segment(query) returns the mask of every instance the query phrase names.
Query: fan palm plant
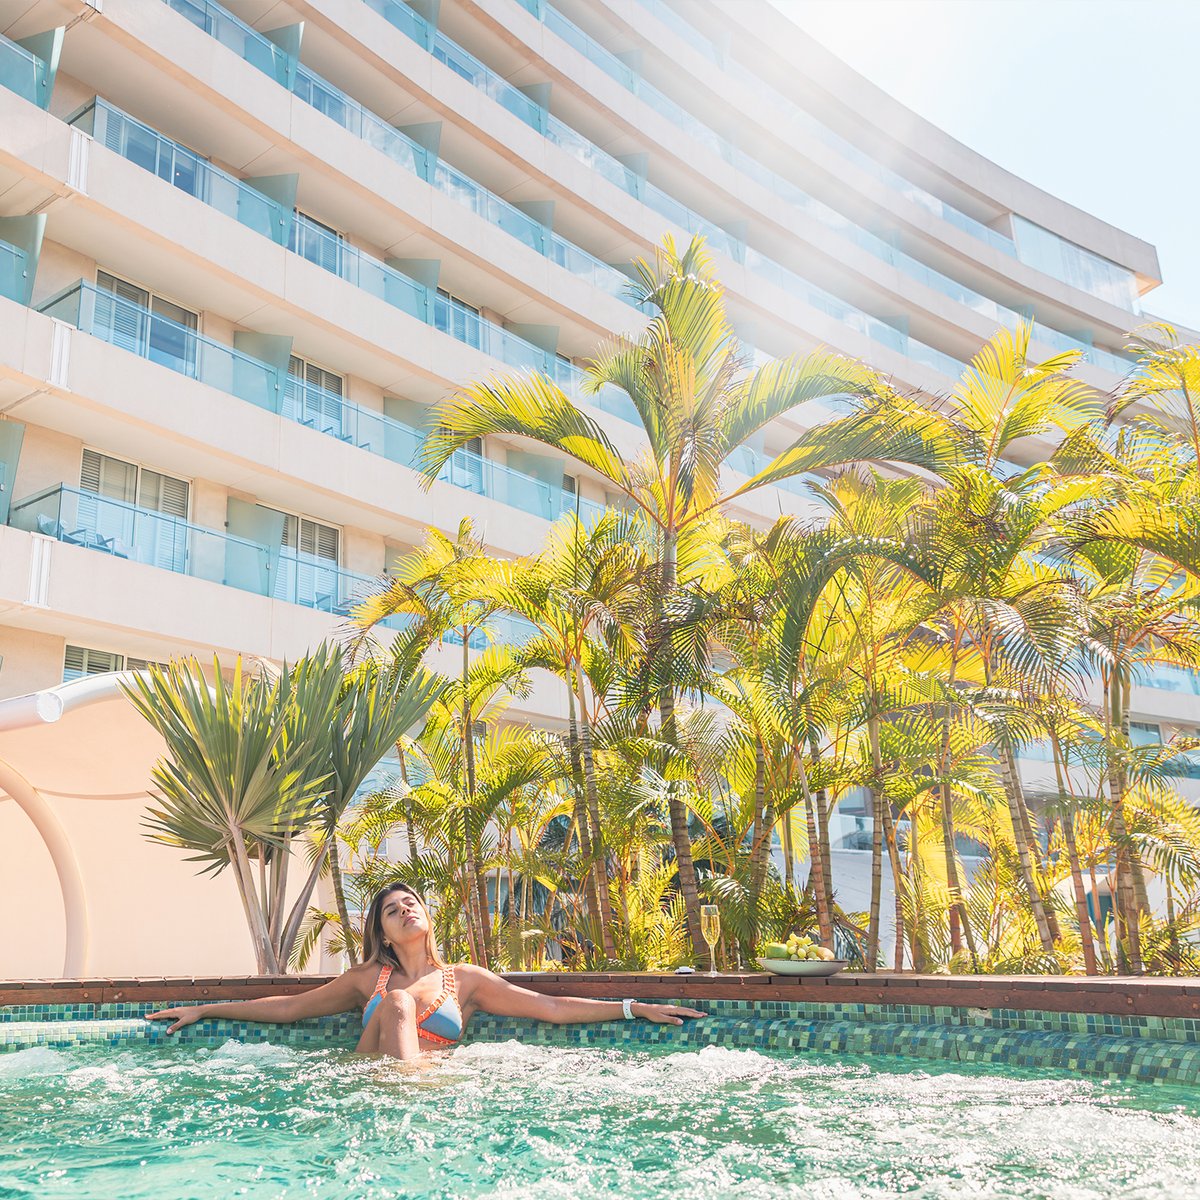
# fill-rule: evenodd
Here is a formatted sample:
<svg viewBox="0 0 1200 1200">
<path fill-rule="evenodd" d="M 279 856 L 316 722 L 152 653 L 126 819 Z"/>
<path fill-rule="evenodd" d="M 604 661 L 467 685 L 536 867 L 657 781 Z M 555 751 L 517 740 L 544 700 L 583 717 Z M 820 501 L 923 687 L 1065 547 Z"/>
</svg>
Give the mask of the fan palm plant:
<svg viewBox="0 0 1200 1200">
<path fill-rule="evenodd" d="M 135 708 L 163 738 L 166 750 L 151 772 L 160 805 L 149 807 L 146 823 L 150 839 L 192 852 L 188 860 L 204 863 L 202 874 L 232 870 L 248 926 L 259 974 L 277 974 L 285 959 L 279 939 L 281 893 L 267 884 L 265 867 L 270 855 L 283 855 L 295 834 L 315 821 L 318 802 L 328 789 L 325 746 L 312 733 L 331 721 L 336 689 L 325 682 L 312 689 L 297 683 L 297 673 L 287 671 L 275 678 L 245 671 L 239 655 L 227 679 L 215 661 L 210 682 L 196 659 L 177 660 L 165 666 L 154 665 L 131 676 L 124 690 Z M 299 690 L 310 707 L 307 735 L 299 735 L 300 725 L 287 726 Z M 256 885 L 251 857 L 258 857 L 261 877 Z"/>
</svg>

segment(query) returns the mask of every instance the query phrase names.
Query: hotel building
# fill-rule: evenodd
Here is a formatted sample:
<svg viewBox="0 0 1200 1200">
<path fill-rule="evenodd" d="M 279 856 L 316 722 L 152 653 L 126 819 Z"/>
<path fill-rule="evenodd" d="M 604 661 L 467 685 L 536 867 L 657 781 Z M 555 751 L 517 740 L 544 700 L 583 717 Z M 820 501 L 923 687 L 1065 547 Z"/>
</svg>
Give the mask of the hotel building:
<svg viewBox="0 0 1200 1200">
<path fill-rule="evenodd" d="M 706 236 L 739 336 L 761 358 L 826 346 L 874 365 L 904 388 L 942 393 L 994 329 L 1032 319 L 1037 354 L 1081 348 L 1080 377 L 1108 391 L 1130 366 L 1121 349 L 1160 273 L 1154 248 L 1006 172 L 907 111 L 797 30 L 764 0 L 177 0 L 0 0 L 0 699 L 181 654 L 293 659 L 343 625 L 346 606 L 432 525 L 452 533 L 467 515 L 497 553 L 533 552 L 564 507 L 593 511 L 608 499 L 600 482 L 559 459 L 498 437 L 462 450 L 427 491 L 411 467 L 425 410 L 457 384 L 494 372 L 537 368 L 578 396 L 582 363 L 600 340 L 644 322 L 624 297 L 630 261 L 651 254 L 665 234 Z M 60 885 L 44 842 L 12 804 L 0 802 L 1 900 L 32 904 L 58 932 L 22 934 L 0 974 L 57 972 L 63 955 Z M 97 808 L 64 786 L 43 798 L 70 833 L 85 881 L 98 880 L 116 828 L 134 837 L 141 800 L 117 797 Z M 1163 672 L 1135 696 L 1145 730 L 1200 727 L 1200 696 L 1193 676 Z M 193 948 L 155 970 L 229 970 L 249 960 L 230 884 L 236 951 L 192 928 Z M 808 505 L 801 483 L 748 496 L 734 515 L 759 524 Z M 620 449 L 640 442 L 626 399 L 580 396 Z M 561 723 L 564 698 L 545 680 L 512 711 L 531 722 Z M 728 466 L 745 474 L 797 434 L 798 420 L 782 421 Z M 168 850 L 139 843 L 137 866 L 167 888 L 188 877 Z M 125 884 L 92 888 L 113 914 L 135 902 Z M 116 969 L 116 942 L 94 946 L 94 969 Z M 80 766 L 106 749 L 100 736 L 71 748 Z M 865 825 L 846 814 L 846 846 Z"/>
</svg>

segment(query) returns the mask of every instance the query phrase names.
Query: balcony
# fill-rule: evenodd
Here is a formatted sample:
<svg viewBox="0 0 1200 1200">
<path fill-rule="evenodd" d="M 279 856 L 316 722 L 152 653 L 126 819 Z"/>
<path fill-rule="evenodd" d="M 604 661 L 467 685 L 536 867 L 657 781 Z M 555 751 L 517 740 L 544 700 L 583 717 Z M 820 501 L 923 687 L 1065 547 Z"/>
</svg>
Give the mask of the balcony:
<svg viewBox="0 0 1200 1200">
<path fill-rule="evenodd" d="M 574 395 L 581 395 L 582 372 L 544 350 L 486 320 L 465 305 L 436 295 L 431 289 L 301 216 L 287 211 L 280 204 L 97 97 L 71 120 L 115 153 L 277 243 L 286 245 L 304 258 L 396 308 L 515 368 L 543 371 Z M 618 390 L 610 388 L 589 402 L 626 420 L 636 420 L 636 410 Z M 524 221 L 530 220 L 515 209 L 511 210 Z M 624 288 L 629 281 L 620 276 Z"/>
<path fill-rule="evenodd" d="M 1012 329 L 1024 316 L 933 268 L 860 225 L 775 172 L 706 125 L 646 81 L 549 4 L 518 0 L 550 30 L 677 127 L 789 205 L 803 212 L 889 266 L 997 324 Z M 1013 240 L 945 204 L 874 160 L 782 96 L 774 93 L 814 134 L 860 168 L 926 209 L 1010 256 L 1018 255 Z M 1035 329 L 1040 340 L 1056 350 L 1082 350 L 1086 360 L 1122 376 L 1132 367 L 1131 360 L 1040 324 Z M 641 0 L 693 46 L 702 43 L 707 57 L 739 75 L 731 62 L 661 0 Z M 650 194 L 646 202 L 690 230 L 691 211 Z M 787 269 L 764 258 L 758 267 L 748 260 L 753 248 L 743 248 L 751 269 L 778 276 Z M 743 80 L 760 89 L 769 86 L 743 69 Z M 372 7 L 401 8 L 399 0 L 373 0 Z M 580 158 L 574 139 L 564 137 L 559 144 Z M 1077 283 L 1084 290 L 1111 301 L 1107 292 Z M 1057 278 L 1072 279 L 1058 270 L 1047 270 Z M 930 355 L 913 355 L 931 366 Z"/>
<path fill-rule="evenodd" d="M 324 79 L 298 64 L 291 85 L 287 80 L 286 55 L 266 37 L 215 4 L 202 0 L 163 0 L 171 8 L 250 63 L 279 82 L 306 103 L 407 170 L 433 185 L 437 190 L 574 275 L 618 299 L 627 300 L 628 278 L 621 272 L 558 235 L 449 164 L 438 160 L 425 148 Z M 483 81 L 443 37 L 438 34 L 439 60 L 478 85 L 524 120 L 534 122 L 539 109 L 526 95 L 482 69 L 493 82 Z M 416 23 L 425 24 L 413 10 L 400 6 L 405 12 L 396 13 L 393 22 L 403 27 L 409 13 Z M 415 27 L 404 31 L 421 41 L 419 30 Z M 382 10 L 387 6 L 377 1 L 371 7 Z"/>
<path fill-rule="evenodd" d="M 288 86 L 290 70 L 290 58 L 286 51 L 218 6 L 210 4 L 203 0 L 164 0 L 167 5 L 237 55 L 284 86 Z"/>
<path fill-rule="evenodd" d="M 92 284 L 81 281 L 40 304 L 39 311 L 110 344 L 193 379 L 272 411 L 279 411 L 281 383 L 277 369 Z"/>
<path fill-rule="evenodd" d="M 175 187 L 281 245 L 286 243 L 293 215 L 279 203 L 199 156 L 97 97 L 69 119 L 68 123 L 91 135 L 95 140 L 127 160 L 161 178 Z"/>
<path fill-rule="evenodd" d="M 750 248 L 661 189 L 643 179 L 558 119 L 548 115 L 541 131 L 546 138 L 669 221 L 693 234 L 704 235 L 711 247 L 748 266 L 750 270 L 805 301 L 838 320 L 850 329 L 954 378 L 961 372 L 961 362 L 925 345 L 820 288 L 789 269 Z M 570 269 L 570 264 L 594 278 L 604 278 L 604 290 L 625 299 L 626 279 L 579 248 L 556 237 L 452 167 L 439 163 L 431 181 L 454 199 L 466 202 L 488 220 L 499 219 L 499 227 Z M 297 68 L 296 94 L 352 132 L 373 129 L 367 141 L 405 137 L 375 116 L 375 126 L 362 115 L 368 111 L 330 84 L 302 68 Z M 162 0 L 185 15 L 203 10 L 222 27 L 241 23 L 209 0 Z M 398 27 L 413 27 L 412 18 L 405 12 Z M 266 38 L 244 25 L 241 36 Z M 340 262 L 330 250 L 324 262 Z"/>
<path fill-rule="evenodd" d="M 355 602 L 378 584 L 375 578 L 347 571 L 330 561 L 199 526 L 180 518 L 62 484 L 17 502 L 12 507 L 9 523 L 15 528 L 47 536 L 63 543 L 333 614 L 346 615 Z"/>
<path fill-rule="evenodd" d="M 183 519 L 62 484 L 13 504 L 9 524 L 17 529 L 50 537 L 67 545 L 150 566 L 345 618 L 362 598 L 380 587 L 380 578 L 346 570 L 331 561 L 287 547 L 268 545 L 193 524 Z M 534 626 L 520 618 L 499 614 L 469 638 L 471 648 L 482 649 L 491 641 L 523 646 L 535 633 Z M 403 614 L 391 617 L 380 624 L 394 631 L 406 627 L 413 618 Z M 455 644 L 457 635 L 448 632 L 443 640 Z"/>
<path fill-rule="evenodd" d="M 281 373 L 273 367 L 93 285 L 81 281 L 43 304 L 39 310 L 103 341 L 348 444 L 415 470 L 424 434 L 420 430 L 378 411 L 363 408 L 340 396 Z M 438 478 L 452 485 L 495 500 L 549 521 L 562 514 L 561 492 L 548 483 L 462 449 L 453 456 Z"/>
</svg>

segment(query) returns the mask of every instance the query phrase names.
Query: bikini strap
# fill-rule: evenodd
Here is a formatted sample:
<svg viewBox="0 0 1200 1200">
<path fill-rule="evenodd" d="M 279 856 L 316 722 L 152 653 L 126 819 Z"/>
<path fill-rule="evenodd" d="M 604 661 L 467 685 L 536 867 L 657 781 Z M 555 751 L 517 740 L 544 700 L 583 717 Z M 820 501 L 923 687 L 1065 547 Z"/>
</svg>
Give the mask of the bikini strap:
<svg viewBox="0 0 1200 1200">
<path fill-rule="evenodd" d="M 457 1000 L 457 983 L 453 965 L 448 965 L 443 970 L 443 990 Z"/>
<path fill-rule="evenodd" d="M 385 993 L 390 976 L 393 970 L 392 965 L 384 965 L 381 970 L 373 993 L 371 999 L 377 996 L 381 996 Z"/>
</svg>

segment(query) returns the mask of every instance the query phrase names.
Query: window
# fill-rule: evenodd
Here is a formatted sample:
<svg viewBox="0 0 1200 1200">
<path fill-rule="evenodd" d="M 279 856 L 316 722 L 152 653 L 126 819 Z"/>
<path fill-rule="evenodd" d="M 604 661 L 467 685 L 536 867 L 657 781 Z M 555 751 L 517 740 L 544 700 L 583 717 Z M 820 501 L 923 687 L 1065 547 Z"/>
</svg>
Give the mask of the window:
<svg viewBox="0 0 1200 1200">
<path fill-rule="evenodd" d="M 344 431 L 344 381 L 343 377 L 294 355 L 290 358 L 285 390 L 285 415 L 322 432 L 342 438 Z"/>
<path fill-rule="evenodd" d="M 283 542 L 284 547 L 297 550 L 302 554 L 334 563 L 338 562 L 339 532 L 336 528 L 324 525 L 313 520 L 288 514 L 285 519 Z"/>
<path fill-rule="evenodd" d="M 198 315 L 141 287 L 103 271 L 97 271 L 97 286 L 101 294 L 96 297 L 96 327 L 106 340 L 183 374 L 194 376 L 196 371 L 196 332 L 198 328 Z"/>
<path fill-rule="evenodd" d="M 124 115 L 109 110 L 103 123 L 104 145 L 125 158 L 193 196 L 199 195 L 204 172 L 205 159 Z"/>
<path fill-rule="evenodd" d="M 343 95 L 307 71 L 302 70 L 297 72 L 294 88 L 295 93 L 304 101 L 343 127 L 347 127 L 347 115 L 350 110 L 347 100 Z"/>
<path fill-rule="evenodd" d="M 448 465 L 449 480 L 453 485 L 467 489 L 479 494 L 486 494 L 485 483 L 485 459 L 483 451 L 483 441 L 481 437 L 472 437 L 461 448 L 454 452 Z"/>
<path fill-rule="evenodd" d="M 566 473 L 562 476 L 562 491 L 570 496 L 574 496 L 578 494 L 578 484 L 577 477 Z"/>
<path fill-rule="evenodd" d="M 561 387 L 569 392 L 572 388 L 575 372 L 574 365 L 570 357 L 556 352 L 552 362 L 555 382 Z"/>
<path fill-rule="evenodd" d="M 80 469 L 80 489 L 73 541 L 117 555 L 176 571 L 185 570 L 188 547 L 187 519 L 190 487 L 188 482 L 85 448 Z"/>
<path fill-rule="evenodd" d="M 124 670 L 124 656 L 109 652 L 67 644 L 64 659 L 63 682 L 69 682 L 87 676 Z"/>
<path fill-rule="evenodd" d="M 71 645 L 65 647 L 63 675 L 64 683 L 88 676 L 124 670 L 141 670 L 153 665 L 165 665 L 133 656 L 127 656 L 112 652 Z"/>
<path fill-rule="evenodd" d="M 340 535 L 338 529 L 298 515 L 285 513 L 279 569 L 276 574 L 273 594 L 275 598 L 330 612 L 338 611 L 345 598 L 341 593 L 341 574 L 338 567 Z"/>
<path fill-rule="evenodd" d="M 85 448 L 83 453 L 80 477 L 81 490 L 175 517 L 186 519 L 188 510 L 189 486 L 188 482 Z"/>
<path fill-rule="evenodd" d="M 434 309 L 435 318 L 434 323 L 437 329 L 478 350 L 482 344 L 482 323 L 479 310 L 438 287 Z"/>
<path fill-rule="evenodd" d="M 1136 747 L 1161 744 L 1162 740 L 1160 725 L 1153 723 L 1130 721 L 1130 743 Z"/>
<path fill-rule="evenodd" d="M 289 237 L 289 248 L 311 262 L 334 274 L 343 275 L 344 236 L 335 230 L 296 209 Z"/>
</svg>

